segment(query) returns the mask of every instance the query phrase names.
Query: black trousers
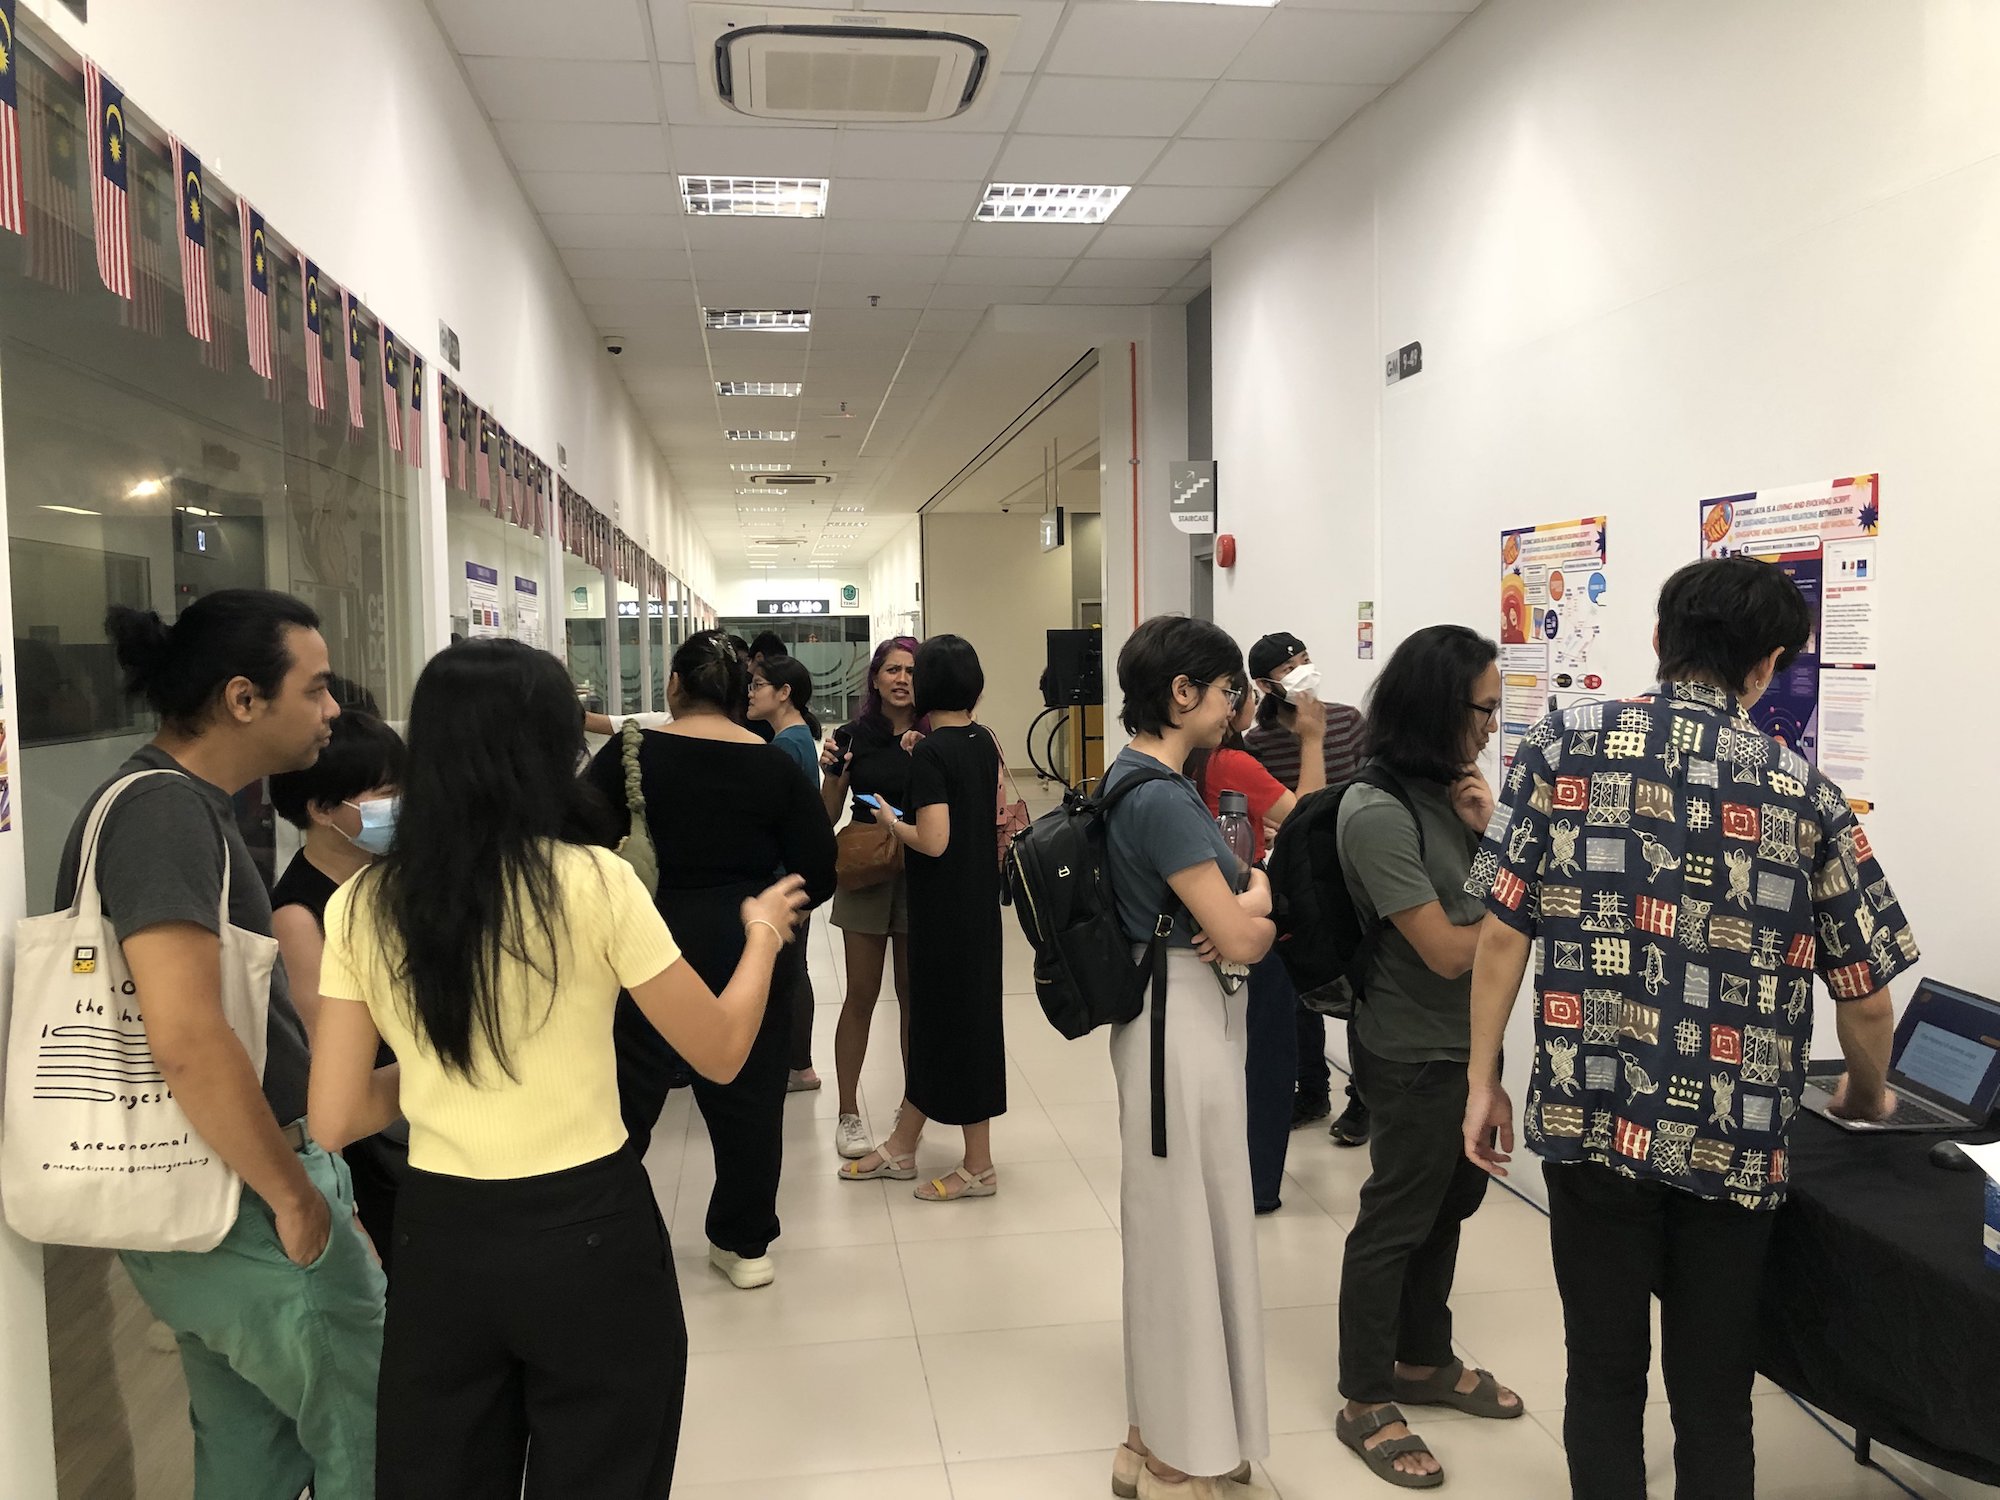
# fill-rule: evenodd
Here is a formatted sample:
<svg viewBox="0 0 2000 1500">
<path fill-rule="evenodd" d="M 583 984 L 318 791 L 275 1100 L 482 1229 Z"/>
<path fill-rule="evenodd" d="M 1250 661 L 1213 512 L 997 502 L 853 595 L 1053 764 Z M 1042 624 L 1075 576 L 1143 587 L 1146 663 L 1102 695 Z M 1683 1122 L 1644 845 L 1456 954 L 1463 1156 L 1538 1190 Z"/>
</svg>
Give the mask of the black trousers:
<svg viewBox="0 0 2000 1500">
<path fill-rule="evenodd" d="M 1661 1304 L 1662 1364 L 1675 1432 L 1676 1500 L 1752 1500 L 1754 1490 L 1752 1407 L 1758 1292 L 1776 1215 L 1697 1197 L 1661 1182 L 1629 1180 L 1598 1164 L 1545 1164 L 1555 1269 L 1564 1309 L 1569 1364 L 1564 1428 L 1574 1500 L 1643 1500 L 1646 1490 L 1642 1433 L 1651 1353 L 1650 1300 L 1657 1293 Z"/>
<path fill-rule="evenodd" d="M 645 1173 L 637 1158 L 625 1152 L 558 1173 L 522 1179 L 474 1180 L 408 1170 L 397 1205 L 397 1275 L 388 1299 L 378 1403 L 376 1494 L 381 1500 L 664 1500 L 671 1490 L 685 1387 L 687 1338 L 668 1240 Z"/>
<path fill-rule="evenodd" d="M 1293 1007 L 1296 1053 L 1296 1092 L 1302 1099 L 1329 1100 L 1331 1085 L 1331 1067 L 1325 1055 L 1325 1016 L 1308 1009 L 1294 998 Z"/>
<path fill-rule="evenodd" d="M 1346 1240 L 1340 1296 L 1340 1393 L 1351 1401 L 1372 1403 L 1392 1401 L 1394 1364 L 1444 1366 L 1454 1360 L 1449 1302 L 1463 1221 L 1479 1209 L 1490 1179 L 1463 1155 L 1462 1130 L 1468 1087 L 1465 1063 L 1445 1060 L 1406 1064 L 1381 1058 L 1356 1045 L 1353 1055 L 1357 1082 L 1371 1110 L 1371 1174 L 1361 1190 L 1359 1215 Z"/>
<path fill-rule="evenodd" d="M 374 1245 L 386 1276 L 393 1276 L 395 1239 L 395 1209 L 401 1183 L 408 1170 L 408 1144 L 380 1134 L 350 1143 L 341 1154 L 349 1167 L 357 1212 L 366 1233 Z"/>
<path fill-rule="evenodd" d="M 793 987 L 789 1001 L 791 1009 L 791 1028 L 788 1067 L 791 1071 L 803 1071 L 812 1067 L 812 1042 L 816 1000 L 807 962 L 811 935 L 811 919 L 809 915 L 799 926 L 793 945 L 800 957 L 794 971 Z"/>
<path fill-rule="evenodd" d="M 738 1075 L 729 1084 L 718 1084 L 690 1072 L 629 997 L 621 994 L 614 1023 L 621 1114 L 635 1155 L 642 1159 L 671 1088 L 688 1078 L 710 1135 L 716 1178 L 705 1223 L 709 1243 L 747 1258 L 761 1257 L 780 1233 L 776 1202 L 783 1157 L 783 1116 L 791 1047 L 791 1010 L 798 977 L 806 962 L 802 948 L 793 943 L 780 952 L 763 1021 L 750 1053 Z"/>
<path fill-rule="evenodd" d="M 1254 1203 L 1259 1212 L 1271 1211 L 1279 1205 L 1293 1116 L 1295 1081 L 1298 1074 L 1294 1013 L 1300 1009 L 1294 987 L 1279 957 L 1274 952 L 1250 969 L 1246 1014 L 1246 1087 L 1248 1143 Z"/>
</svg>

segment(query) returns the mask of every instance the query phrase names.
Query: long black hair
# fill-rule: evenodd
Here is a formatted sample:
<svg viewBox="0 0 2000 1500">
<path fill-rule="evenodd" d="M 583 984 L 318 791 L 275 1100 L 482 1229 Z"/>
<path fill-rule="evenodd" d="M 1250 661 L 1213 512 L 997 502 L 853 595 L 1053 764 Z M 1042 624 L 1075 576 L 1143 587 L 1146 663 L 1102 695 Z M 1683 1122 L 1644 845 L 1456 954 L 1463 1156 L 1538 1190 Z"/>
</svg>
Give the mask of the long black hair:
<svg viewBox="0 0 2000 1500">
<path fill-rule="evenodd" d="M 552 1006 L 558 979 L 556 953 L 565 918 L 555 870 L 557 843 L 594 843 L 601 812 L 575 771 L 584 746 L 582 711 L 568 672 L 553 656 L 508 639 L 478 639 L 450 647 L 427 663 L 413 690 L 398 828 L 391 849 L 360 878 L 372 883 L 384 946 L 411 1011 L 410 1020 L 450 1073 L 476 1076 L 481 1044 L 513 1079 L 503 1028 L 502 974 L 509 963 L 525 963 L 547 982 Z"/>
<path fill-rule="evenodd" d="M 801 714 L 808 731 L 816 741 L 822 734 L 822 726 L 809 707 L 813 694 L 813 679 L 810 669 L 795 658 L 782 652 L 764 657 L 752 670 L 775 689 L 780 688 L 790 689 L 789 704 Z"/>
<path fill-rule="evenodd" d="M 170 626 L 154 611 L 121 606 L 110 609 L 104 626 L 118 663 L 124 670 L 127 695 L 143 697 L 168 726 L 186 735 L 200 734 L 225 686 L 238 676 L 249 680 L 261 698 L 275 698 L 295 661 L 287 635 L 294 629 L 319 629 L 320 618 L 308 605 L 289 595 L 267 590 L 234 589 L 217 591 L 192 602 Z"/>
<path fill-rule="evenodd" d="M 689 699 L 712 707 L 741 722 L 744 716 L 747 696 L 748 669 L 744 658 L 739 652 L 737 638 L 713 629 L 694 633 L 673 653 L 670 671 L 680 679 L 681 692 Z"/>
<path fill-rule="evenodd" d="M 1450 785 L 1465 773 L 1464 744 L 1475 707 L 1472 699 L 1477 680 L 1498 657 L 1497 644 L 1465 626 L 1434 625 L 1415 632 L 1397 647 L 1370 691 L 1365 745 L 1367 757 L 1385 762 L 1393 771 Z"/>
</svg>

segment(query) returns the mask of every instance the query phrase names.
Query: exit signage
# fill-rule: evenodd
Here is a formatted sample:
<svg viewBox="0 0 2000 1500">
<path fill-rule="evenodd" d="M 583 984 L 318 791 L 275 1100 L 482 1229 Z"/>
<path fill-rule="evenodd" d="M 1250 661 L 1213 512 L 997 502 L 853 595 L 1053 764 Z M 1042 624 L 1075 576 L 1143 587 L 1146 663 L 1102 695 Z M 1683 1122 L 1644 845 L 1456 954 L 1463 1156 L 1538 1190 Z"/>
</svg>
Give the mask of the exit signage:
<svg viewBox="0 0 2000 1500">
<path fill-rule="evenodd" d="M 831 614 L 831 600 L 824 598 L 808 599 L 761 599 L 757 601 L 757 614 L 762 615 L 799 616 L 826 616 Z"/>
</svg>

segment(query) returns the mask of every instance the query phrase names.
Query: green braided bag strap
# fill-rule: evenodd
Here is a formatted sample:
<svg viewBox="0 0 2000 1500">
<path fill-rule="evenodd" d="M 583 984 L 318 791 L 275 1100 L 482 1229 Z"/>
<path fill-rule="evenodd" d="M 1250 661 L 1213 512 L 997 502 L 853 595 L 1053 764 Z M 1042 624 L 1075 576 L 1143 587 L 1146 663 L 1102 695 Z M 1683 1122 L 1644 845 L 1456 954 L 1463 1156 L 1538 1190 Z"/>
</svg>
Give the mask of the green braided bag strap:
<svg viewBox="0 0 2000 1500">
<path fill-rule="evenodd" d="M 640 752 L 643 730 L 636 721 L 627 719 L 620 729 L 622 763 L 625 775 L 625 793 L 629 816 L 628 833 L 618 846 L 618 854 L 632 866 L 649 895 L 658 896 L 658 859 L 647 819 L 640 764 Z"/>
</svg>

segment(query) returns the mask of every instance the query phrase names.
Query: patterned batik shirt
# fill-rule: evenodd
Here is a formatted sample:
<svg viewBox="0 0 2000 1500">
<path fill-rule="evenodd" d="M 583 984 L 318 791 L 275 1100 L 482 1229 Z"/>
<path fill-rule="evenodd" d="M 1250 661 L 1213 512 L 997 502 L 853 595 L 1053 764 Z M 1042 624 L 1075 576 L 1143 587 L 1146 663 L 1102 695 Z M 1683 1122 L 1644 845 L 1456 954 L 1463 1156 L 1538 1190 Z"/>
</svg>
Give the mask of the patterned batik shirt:
<svg viewBox="0 0 2000 1500">
<path fill-rule="evenodd" d="M 1522 741 L 1468 885 L 1502 921 L 1535 939 L 1536 1053 L 1522 1130 L 1528 1147 L 1552 1162 L 1594 1161 L 1618 1172 L 1755 1209 L 1775 1208 L 1786 1189 L 1786 1135 L 1798 1105 L 1811 1040 L 1812 975 L 1820 974 L 1837 1002 L 1867 998 L 1916 961 L 1919 951 L 1898 903 L 1841 791 L 1797 753 L 1760 732 L 1725 692 L 1680 681 L 1638 700 L 1581 706 L 1550 717 Z"/>
</svg>

